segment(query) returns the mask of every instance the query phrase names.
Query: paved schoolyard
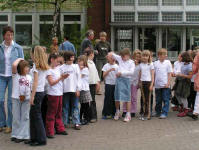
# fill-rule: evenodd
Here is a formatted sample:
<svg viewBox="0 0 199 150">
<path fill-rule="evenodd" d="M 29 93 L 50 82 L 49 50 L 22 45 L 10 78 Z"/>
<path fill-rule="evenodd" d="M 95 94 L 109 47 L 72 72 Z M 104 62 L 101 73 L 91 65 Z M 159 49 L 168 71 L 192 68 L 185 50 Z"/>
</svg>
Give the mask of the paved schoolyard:
<svg viewBox="0 0 199 150">
<path fill-rule="evenodd" d="M 4 133 L 0 133 L 0 150 L 64 150 L 199 150 L 199 121 L 192 121 L 192 119 L 187 117 L 183 118 L 176 118 L 176 112 L 169 112 L 169 118 L 165 120 L 161 120 L 157 118 L 152 118 L 152 120 L 146 121 L 141 121 L 134 117 L 130 123 L 125 123 L 121 121 L 107 120 L 101 120 L 101 112 L 103 101 L 103 95 L 101 96 L 97 96 L 97 103 L 98 113 L 99 119 L 97 123 L 91 124 L 87 126 L 83 126 L 80 131 L 76 131 L 71 128 L 67 130 L 70 135 L 64 136 L 56 135 L 56 139 L 49 139 L 47 146 L 37 147 L 31 147 L 26 145 L 22 143 L 18 144 L 10 141 L 10 135 L 5 135 Z"/>
</svg>

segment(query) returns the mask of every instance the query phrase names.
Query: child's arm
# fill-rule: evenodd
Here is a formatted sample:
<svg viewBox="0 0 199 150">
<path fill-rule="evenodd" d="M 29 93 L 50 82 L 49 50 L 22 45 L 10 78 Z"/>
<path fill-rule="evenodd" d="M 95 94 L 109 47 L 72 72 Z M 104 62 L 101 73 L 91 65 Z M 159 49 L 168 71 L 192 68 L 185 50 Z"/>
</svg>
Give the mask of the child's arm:
<svg viewBox="0 0 199 150">
<path fill-rule="evenodd" d="M 118 60 L 118 64 L 122 59 L 120 58 L 122 57 L 112 52 L 109 52 L 108 55 L 109 57 L 113 57 L 117 62 Z"/>
<path fill-rule="evenodd" d="M 19 58 L 13 63 L 12 68 L 12 73 L 15 74 L 17 73 L 17 67 L 20 61 L 24 59 L 20 58 Z"/>
<path fill-rule="evenodd" d="M 179 74 L 177 76 L 185 78 L 190 79 L 192 78 L 193 72 L 192 71 L 187 74 L 189 75 Z"/>
<path fill-rule="evenodd" d="M 38 72 L 35 72 L 33 73 L 34 77 L 32 88 L 32 90 L 30 102 L 31 105 L 34 105 L 34 99 L 36 91 L 38 84 Z"/>
<path fill-rule="evenodd" d="M 153 90 L 154 80 L 154 69 L 152 69 L 151 72 L 151 84 L 149 90 L 152 91 Z"/>
<path fill-rule="evenodd" d="M 70 75 L 68 74 L 63 74 L 60 76 L 61 77 L 56 80 L 53 80 L 52 75 L 48 75 L 47 78 L 48 82 L 50 85 L 51 86 L 55 85 L 56 84 L 60 81 L 65 79 Z"/>
<path fill-rule="evenodd" d="M 112 68 L 108 70 L 103 72 L 103 78 L 105 78 L 111 71 L 115 71 L 115 68 Z"/>
</svg>

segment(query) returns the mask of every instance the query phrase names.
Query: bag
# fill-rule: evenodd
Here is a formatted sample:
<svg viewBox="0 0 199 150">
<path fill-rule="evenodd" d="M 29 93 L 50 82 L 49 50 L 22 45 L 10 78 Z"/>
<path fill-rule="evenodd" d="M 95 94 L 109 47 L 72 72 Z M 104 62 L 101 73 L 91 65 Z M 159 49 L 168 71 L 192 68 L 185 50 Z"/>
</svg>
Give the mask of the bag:
<svg viewBox="0 0 199 150">
<path fill-rule="evenodd" d="M 97 119 L 97 115 L 96 102 L 95 101 L 91 101 L 90 103 L 89 112 L 89 117 L 90 121 L 92 119 Z"/>
</svg>

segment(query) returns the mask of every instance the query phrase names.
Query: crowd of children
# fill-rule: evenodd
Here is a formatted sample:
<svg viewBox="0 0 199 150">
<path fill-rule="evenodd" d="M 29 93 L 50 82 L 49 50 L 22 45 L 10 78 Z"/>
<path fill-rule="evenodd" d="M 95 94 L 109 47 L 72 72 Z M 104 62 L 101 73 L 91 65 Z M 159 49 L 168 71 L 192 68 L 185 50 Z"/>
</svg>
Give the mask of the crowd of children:
<svg viewBox="0 0 199 150">
<path fill-rule="evenodd" d="M 70 126 L 71 120 L 76 130 L 80 130 L 82 125 L 86 125 L 97 121 L 97 110 L 95 98 L 96 91 L 99 90 L 100 79 L 94 61 L 94 51 L 91 49 L 86 49 L 84 55 L 80 55 L 76 60 L 74 53 L 69 51 L 57 53 L 53 53 L 48 56 L 42 46 L 35 46 L 32 51 L 33 68 L 29 71 L 29 66 L 28 62 L 20 58 L 14 62 L 12 71 L 13 75 L 13 93 L 12 91 L 13 106 L 12 110 L 13 116 L 11 140 L 17 143 L 23 142 L 32 146 L 46 145 L 48 138 L 54 138 L 56 134 L 67 135 L 66 128 Z M 199 63 L 199 56 L 196 51 L 190 51 L 182 52 L 175 63 L 173 68 L 171 63 L 167 58 L 167 50 L 162 48 L 157 51 L 158 60 L 153 62 L 152 53 L 148 50 L 134 50 L 132 56 L 129 48 L 122 49 L 119 56 L 113 52 L 109 52 L 107 56 L 107 62 L 102 68 L 105 87 L 104 103 L 102 111 L 102 119 L 109 119 L 120 120 L 120 111 L 123 111 L 124 122 L 128 122 L 137 114 L 137 101 L 138 89 L 140 89 L 141 95 L 141 99 L 140 112 L 138 118 L 143 121 L 151 119 L 152 116 L 164 119 L 168 117 L 170 99 L 172 99 L 172 107 L 174 111 L 179 111 L 178 117 L 190 116 L 194 119 L 197 119 L 199 112 L 199 95 L 198 91 L 199 83 L 198 73 Z M 47 107 L 46 112 L 42 110 L 42 103 L 46 94 L 47 100 Z M 153 89 L 155 89 L 155 95 L 156 103 L 154 113 L 152 101 Z M 171 78 L 175 76 L 175 86 L 171 88 Z M 124 103 L 120 108 L 120 102 Z"/>
</svg>

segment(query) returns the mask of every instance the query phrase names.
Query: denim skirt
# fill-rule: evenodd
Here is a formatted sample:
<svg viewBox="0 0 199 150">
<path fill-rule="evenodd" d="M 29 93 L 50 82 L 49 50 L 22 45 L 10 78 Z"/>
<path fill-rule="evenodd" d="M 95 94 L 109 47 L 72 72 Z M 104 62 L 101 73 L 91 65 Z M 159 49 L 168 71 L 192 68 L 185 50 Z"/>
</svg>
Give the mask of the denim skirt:
<svg viewBox="0 0 199 150">
<path fill-rule="evenodd" d="M 131 100 L 131 83 L 129 78 L 120 77 L 116 79 L 115 92 L 115 101 L 128 102 Z"/>
</svg>

